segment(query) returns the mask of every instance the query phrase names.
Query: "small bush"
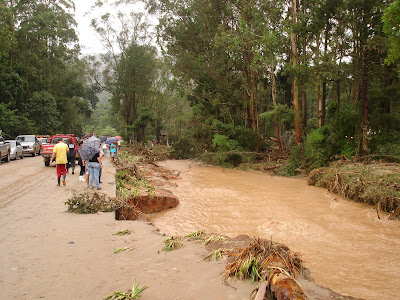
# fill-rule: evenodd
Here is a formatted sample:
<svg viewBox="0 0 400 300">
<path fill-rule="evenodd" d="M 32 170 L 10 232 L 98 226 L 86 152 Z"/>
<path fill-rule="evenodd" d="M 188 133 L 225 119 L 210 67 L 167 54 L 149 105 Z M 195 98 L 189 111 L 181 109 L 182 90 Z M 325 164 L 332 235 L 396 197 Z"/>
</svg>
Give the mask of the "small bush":
<svg viewBox="0 0 400 300">
<path fill-rule="evenodd" d="M 304 167 L 305 163 L 304 152 L 301 146 L 294 146 L 290 154 L 289 158 L 285 164 L 285 165 L 278 169 L 278 175 L 283 176 L 292 176 L 296 175 L 296 169 Z"/>
<path fill-rule="evenodd" d="M 305 144 L 305 152 L 304 152 L 307 163 L 307 169 L 313 169 L 318 168 L 327 164 L 332 154 L 333 150 L 332 151 L 333 145 L 330 134 L 331 130 L 330 126 L 324 126 L 310 133 L 307 137 Z"/>
<path fill-rule="evenodd" d="M 195 157 L 195 156 L 198 151 L 195 141 L 190 138 L 185 136 L 181 136 L 172 145 L 171 156 L 176 159 L 187 159 Z"/>
</svg>

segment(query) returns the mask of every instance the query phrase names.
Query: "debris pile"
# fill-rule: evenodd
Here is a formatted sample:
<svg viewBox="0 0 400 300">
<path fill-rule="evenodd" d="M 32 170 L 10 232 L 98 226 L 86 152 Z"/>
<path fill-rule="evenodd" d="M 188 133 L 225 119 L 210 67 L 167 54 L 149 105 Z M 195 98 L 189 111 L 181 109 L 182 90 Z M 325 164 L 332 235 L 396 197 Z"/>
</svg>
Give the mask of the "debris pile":
<svg viewBox="0 0 400 300">
<path fill-rule="evenodd" d="M 100 212 L 109 212 L 114 211 L 123 205 L 123 201 L 118 198 L 110 197 L 106 194 L 93 191 L 85 191 L 87 192 L 76 194 L 78 193 L 74 192 L 72 197 L 65 202 L 68 207 L 68 211 L 71 212 L 83 214 L 88 214 Z"/>
</svg>

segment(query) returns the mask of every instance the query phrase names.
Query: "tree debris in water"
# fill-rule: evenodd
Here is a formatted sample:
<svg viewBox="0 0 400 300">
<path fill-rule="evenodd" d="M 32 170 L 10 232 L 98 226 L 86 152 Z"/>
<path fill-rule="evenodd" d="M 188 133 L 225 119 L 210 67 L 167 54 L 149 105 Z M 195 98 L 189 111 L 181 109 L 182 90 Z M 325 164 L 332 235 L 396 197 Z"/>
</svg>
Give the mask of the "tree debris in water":
<svg viewBox="0 0 400 300">
<path fill-rule="evenodd" d="M 125 292 L 117 291 L 110 295 L 105 298 L 105 300 L 130 300 L 139 298 L 141 293 L 149 287 L 147 286 L 139 287 L 139 282 L 136 286 L 136 279 L 134 279 L 132 289 L 127 292 Z"/>
</svg>

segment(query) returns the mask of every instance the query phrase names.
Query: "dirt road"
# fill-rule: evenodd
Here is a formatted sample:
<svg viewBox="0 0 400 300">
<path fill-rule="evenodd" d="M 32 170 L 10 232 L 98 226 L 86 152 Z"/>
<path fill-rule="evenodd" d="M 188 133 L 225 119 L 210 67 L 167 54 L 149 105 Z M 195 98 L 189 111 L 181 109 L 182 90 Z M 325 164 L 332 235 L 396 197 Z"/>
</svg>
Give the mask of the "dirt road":
<svg viewBox="0 0 400 300">
<path fill-rule="evenodd" d="M 103 299 L 117 290 L 126 291 L 131 288 L 134 277 L 142 285 L 150 286 L 142 295 L 141 299 L 247 299 L 254 288 L 249 282 L 239 282 L 233 281 L 226 285 L 221 282 L 220 273 L 224 267 L 224 262 L 203 262 L 202 258 L 208 254 L 205 249 L 189 243 L 182 249 L 166 253 L 161 251 L 165 237 L 159 234 L 153 226 L 141 221 L 116 221 L 113 213 L 104 213 L 89 215 L 74 214 L 66 212 L 67 207 L 64 203 L 72 194 L 72 190 L 81 191 L 85 189 L 85 183 L 78 182 L 79 174 L 67 175 L 67 187 L 57 187 L 56 172 L 55 167 L 45 167 L 41 157 L 25 157 L 24 159 L 0 164 L 0 299 Z M 115 189 L 114 180 L 114 168 L 107 157 L 104 162 L 102 191 L 112 195 Z M 114 248 L 133 247 L 134 251 L 117 254 L 112 253 Z M 125 229 L 133 231 L 132 235 L 116 236 L 112 234 Z"/>
</svg>

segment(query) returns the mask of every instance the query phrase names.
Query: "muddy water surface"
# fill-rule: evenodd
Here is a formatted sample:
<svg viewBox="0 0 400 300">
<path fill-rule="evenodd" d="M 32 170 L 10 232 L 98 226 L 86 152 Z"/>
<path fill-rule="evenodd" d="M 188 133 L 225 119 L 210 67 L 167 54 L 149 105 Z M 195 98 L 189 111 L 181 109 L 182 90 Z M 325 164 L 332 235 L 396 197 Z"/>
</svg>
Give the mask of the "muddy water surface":
<svg viewBox="0 0 400 300">
<path fill-rule="evenodd" d="M 153 223 L 162 231 L 168 235 L 183 235 L 201 229 L 207 232 L 219 233 L 234 237 L 241 234 L 271 239 L 287 244 L 293 251 L 300 252 L 316 283 L 332 289 L 339 293 L 367 299 L 400 299 L 400 222 L 377 218 L 376 212 L 363 204 L 346 201 L 337 196 L 328 193 L 325 189 L 308 186 L 304 179 L 285 178 L 256 172 L 246 172 L 203 165 L 189 161 L 167 161 L 159 164 L 169 169 L 180 170 L 182 179 L 176 181 L 177 186 L 169 189 L 181 200 L 178 207 L 154 216 Z"/>
</svg>

